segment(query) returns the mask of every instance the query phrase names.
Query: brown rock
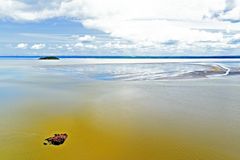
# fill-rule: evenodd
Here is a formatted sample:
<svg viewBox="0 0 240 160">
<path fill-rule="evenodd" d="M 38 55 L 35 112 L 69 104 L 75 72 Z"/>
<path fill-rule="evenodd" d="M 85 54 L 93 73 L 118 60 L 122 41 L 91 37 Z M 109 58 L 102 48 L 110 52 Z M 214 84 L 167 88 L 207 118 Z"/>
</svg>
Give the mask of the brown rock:
<svg viewBox="0 0 240 160">
<path fill-rule="evenodd" d="M 65 132 L 64 134 L 56 134 L 52 137 L 50 137 L 44 140 L 47 141 L 42 144 L 46 145 L 48 144 L 51 145 L 60 145 L 64 143 L 68 136 Z"/>
</svg>

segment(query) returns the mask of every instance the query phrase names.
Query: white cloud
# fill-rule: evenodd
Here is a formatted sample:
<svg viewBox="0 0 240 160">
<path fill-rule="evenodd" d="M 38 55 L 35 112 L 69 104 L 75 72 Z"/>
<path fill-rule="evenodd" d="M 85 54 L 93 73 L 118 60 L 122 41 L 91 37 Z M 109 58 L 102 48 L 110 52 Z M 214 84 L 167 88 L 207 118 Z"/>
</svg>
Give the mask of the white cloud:
<svg viewBox="0 0 240 160">
<path fill-rule="evenodd" d="M 80 42 L 75 44 L 74 43 L 73 48 L 78 49 L 97 49 L 98 48 L 97 45 L 93 44 L 84 44 Z"/>
<path fill-rule="evenodd" d="M 77 43 L 73 46 L 76 48 L 83 48 L 84 47 L 83 43 L 79 42 L 81 43 Z"/>
<path fill-rule="evenodd" d="M 31 49 L 38 50 L 45 48 L 47 46 L 44 44 L 35 44 L 33 45 L 32 45 Z"/>
<path fill-rule="evenodd" d="M 119 42 L 115 43 L 109 42 L 104 45 L 105 48 L 116 49 L 135 49 L 142 46 L 143 45 L 129 44 L 123 44 Z"/>
<path fill-rule="evenodd" d="M 238 22 L 240 22 L 240 0 L 225 0 L 225 4 L 224 8 L 217 10 L 211 10 L 208 16 L 209 16 L 214 19 L 214 18 L 225 21 Z"/>
<path fill-rule="evenodd" d="M 111 34 L 111 36 L 124 38 L 129 40 L 137 42 L 141 41 L 150 42 L 165 42 L 171 40 L 183 41 L 190 43 L 198 41 L 220 41 L 223 39 L 223 35 L 220 33 L 213 33 L 204 31 L 200 31 L 196 29 L 192 29 L 191 27 L 183 25 L 182 27 L 179 23 L 163 20 L 154 20 L 148 21 L 150 20 L 132 21 L 122 21 L 114 22 L 114 20 L 88 20 L 83 23 L 90 28 L 98 28 L 102 30 Z"/>
<path fill-rule="evenodd" d="M 180 0 L 182 1 L 176 0 L 129 0 L 102 0 L 99 2 L 96 0 L 56 0 L 52 1 L 42 0 L 35 0 L 29 1 L 25 0 L 0 0 L 1 6 L 0 10 L 2 16 L 7 16 L 17 20 L 38 20 L 45 19 L 62 16 L 78 18 L 79 19 L 90 19 L 88 18 L 98 19 L 115 18 L 120 20 L 133 19 L 172 19 L 195 20 L 201 20 L 204 15 L 211 11 L 224 10 L 229 4 L 225 3 L 225 0 L 211 0 L 209 3 L 209 0 Z"/>
<path fill-rule="evenodd" d="M 240 34 L 237 34 L 235 35 L 228 40 L 228 43 L 231 44 L 236 44 L 240 45 Z"/>
<path fill-rule="evenodd" d="M 28 44 L 26 43 L 21 43 L 17 44 L 16 48 L 19 49 L 27 49 L 28 48 Z"/>
<path fill-rule="evenodd" d="M 57 17 L 65 17 L 72 18 L 81 22 L 85 27 L 102 31 L 113 37 L 117 37 L 135 43 L 132 45 L 139 44 L 152 44 L 156 46 L 161 43 L 163 44 L 169 42 L 177 41 L 180 44 L 192 45 L 200 42 L 217 43 L 222 44 L 226 43 L 224 32 L 213 32 L 208 29 L 228 30 L 226 31 L 230 32 L 233 30 L 240 32 L 240 23 L 231 23 L 234 22 L 240 21 L 240 0 L 154 0 L 75 0 L 57 0 L 53 1 L 43 0 L 35 0 L 31 1 L 23 0 L 0 0 L 0 18 L 11 18 L 17 21 L 37 21 Z M 74 46 L 79 48 L 87 46 L 81 43 L 94 41 L 95 37 L 90 35 L 80 36 L 76 35 L 75 38 L 80 42 Z M 32 49 L 40 49 L 46 46 L 38 44 L 36 46 L 32 46 Z M 109 45 L 117 48 L 126 48 L 127 46 L 117 44 L 115 45 Z"/>
<path fill-rule="evenodd" d="M 77 40 L 81 42 L 91 42 L 95 40 L 97 38 L 95 36 L 89 35 L 79 36 L 81 35 L 73 35 L 72 37 Z"/>
</svg>

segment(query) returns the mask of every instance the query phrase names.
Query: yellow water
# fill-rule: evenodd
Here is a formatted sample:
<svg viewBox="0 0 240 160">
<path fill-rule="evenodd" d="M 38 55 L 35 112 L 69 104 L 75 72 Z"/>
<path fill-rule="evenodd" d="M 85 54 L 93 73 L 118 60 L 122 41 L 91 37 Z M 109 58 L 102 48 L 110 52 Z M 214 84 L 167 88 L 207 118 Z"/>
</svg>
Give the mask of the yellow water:
<svg viewBox="0 0 240 160">
<path fill-rule="evenodd" d="M 92 84 L 82 85 L 68 89 L 54 89 L 50 90 L 44 89 L 34 89 L 30 91 L 25 100 L 15 102 L 2 112 L 0 119 L 0 159 L 7 160 L 73 160 L 77 159 L 86 160 L 100 160 L 98 159 L 111 160 L 236 160 L 240 159 L 240 140 L 239 115 L 232 112 L 239 112 L 237 105 L 238 99 L 238 94 L 233 90 L 237 86 L 224 88 L 219 86 L 211 87 L 203 85 L 195 86 L 176 85 L 150 84 L 104 84 Z M 68 138 L 64 144 L 60 146 L 47 146 L 43 145 L 44 139 L 50 137 L 56 133 L 68 133 Z M 229 97 L 227 97 L 223 100 L 220 90 L 227 92 Z M 224 101 L 232 101 L 232 103 L 227 103 Z"/>
</svg>

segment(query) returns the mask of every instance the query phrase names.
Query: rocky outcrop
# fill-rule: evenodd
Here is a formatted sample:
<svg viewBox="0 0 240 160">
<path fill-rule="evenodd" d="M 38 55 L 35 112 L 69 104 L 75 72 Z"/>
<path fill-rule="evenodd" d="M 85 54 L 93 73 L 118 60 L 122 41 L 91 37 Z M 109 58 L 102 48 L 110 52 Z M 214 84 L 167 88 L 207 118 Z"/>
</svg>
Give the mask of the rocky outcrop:
<svg viewBox="0 0 240 160">
<path fill-rule="evenodd" d="M 59 60 L 59 58 L 55 56 L 47 56 L 43 57 L 40 57 L 39 60 Z"/>
<path fill-rule="evenodd" d="M 64 143 L 68 136 L 65 132 L 64 134 L 56 134 L 52 137 L 45 139 L 46 142 L 44 142 L 44 145 L 50 144 L 51 145 L 60 145 Z"/>
</svg>

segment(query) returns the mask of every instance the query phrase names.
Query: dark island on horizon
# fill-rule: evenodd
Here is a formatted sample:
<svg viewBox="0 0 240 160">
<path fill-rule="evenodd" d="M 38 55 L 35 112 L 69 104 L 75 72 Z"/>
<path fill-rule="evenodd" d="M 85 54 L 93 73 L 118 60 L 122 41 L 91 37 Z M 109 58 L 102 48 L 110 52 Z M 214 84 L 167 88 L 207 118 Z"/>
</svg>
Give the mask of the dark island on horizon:
<svg viewBox="0 0 240 160">
<path fill-rule="evenodd" d="M 43 57 L 40 57 L 39 60 L 59 60 L 59 58 L 55 56 L 47 56 Z"/>
</svg>

